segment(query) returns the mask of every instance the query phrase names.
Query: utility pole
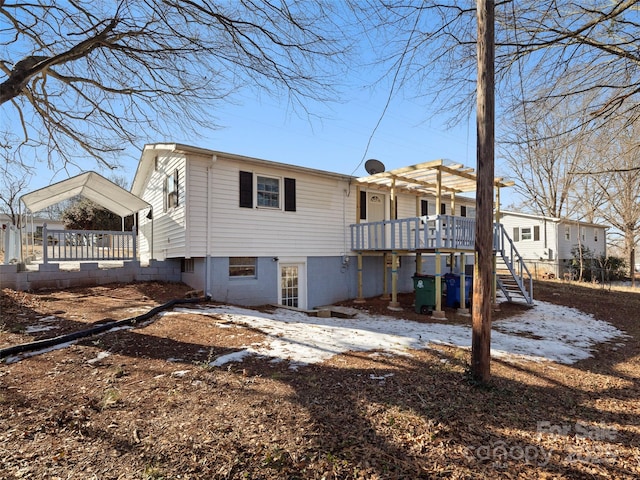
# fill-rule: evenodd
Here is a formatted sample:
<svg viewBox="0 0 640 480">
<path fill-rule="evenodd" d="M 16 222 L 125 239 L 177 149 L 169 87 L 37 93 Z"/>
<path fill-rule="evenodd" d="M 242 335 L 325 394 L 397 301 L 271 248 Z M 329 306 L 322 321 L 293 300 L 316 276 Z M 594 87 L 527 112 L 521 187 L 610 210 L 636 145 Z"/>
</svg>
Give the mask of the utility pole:
<svg viewBox="0 0 640 480">
<path fill-rule="evenodd" d="M 495 6 L 493 0 L 477 0 L 477 135 L 477 177 L 476 200 L 475 255 L 472 309 L 472 357 L 471 370 L 475 381 L 486 382 L 490 377 L 491 315 L 493 272 L 493 200 L 494 178 L 494 128 L 495 124 L 494 85 L 495 80 L 494 53 L 494 14 Z"/>
</svg>

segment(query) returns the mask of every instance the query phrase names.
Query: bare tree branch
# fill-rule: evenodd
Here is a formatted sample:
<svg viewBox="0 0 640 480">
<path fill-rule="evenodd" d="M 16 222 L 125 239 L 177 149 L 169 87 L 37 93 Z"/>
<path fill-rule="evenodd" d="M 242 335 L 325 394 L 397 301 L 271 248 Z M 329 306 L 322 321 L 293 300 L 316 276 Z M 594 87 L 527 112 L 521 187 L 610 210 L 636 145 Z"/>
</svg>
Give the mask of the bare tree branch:
<svg viewBox="0 0 640 480">
<path fill-rule="evenodd" d="M 116 2 L 68 1 L 64 6 L 42 0 L 35 0 L 27 4 L 3 1 L 0 5 L 1 30 L 0 53 L 0 108 L 7 122 L 0 122 L 0 131 L 21 135 L 23 147 L 46 150 L 68 162 L 90 155 L 111 167 L 116 155 L 129 143 L 149 140 L 150 136 L 181 132 L 192 135 L 215 126 L 215 106 L 242 87 L 286 98 L 294 105 L 305 109 L 308 102 L 325 102 L 336 98 L 335 89 L 348 65 L 344 61 L 345 53 L 354 41 L 341 31 L 345 6 L 319 0 L 289 0 L 276 3 L 265 0 L 212 1 L 208 0 L 120 0 Z"/>
</svg>

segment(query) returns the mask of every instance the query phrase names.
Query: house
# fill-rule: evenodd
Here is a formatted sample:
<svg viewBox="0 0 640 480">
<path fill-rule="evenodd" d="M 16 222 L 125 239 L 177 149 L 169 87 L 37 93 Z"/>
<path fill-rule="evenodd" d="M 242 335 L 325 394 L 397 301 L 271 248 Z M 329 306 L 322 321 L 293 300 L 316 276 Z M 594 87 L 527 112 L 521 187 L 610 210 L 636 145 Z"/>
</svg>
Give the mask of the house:
<svg viewBox="0 0 640 480">
<path fill-rule="evenodd" d="M 276 304 L 308 309 L 348 299 L 392 294 L 413 291 L 413 276 L 417 273 L 452 271 L 463 275 L 473 258 L 473 230 L 475 199 L 456 194 L 475 190 L 475 177 L 468 168 L 436 161 L 361 178 L 179 144 L 170 143 L 145 145 L 130 191 L 152 206 L 139 214 L 139 249 L 141 261 L 175 259 L 180 261 L 183 281 L 218 301 L 249 305 Z M 466 243 L 462 246 L 454 239 L 464 234 Z"/>
<path fill-rule="evenodd" d="M 595 257 L 607 256 L 606 239 L 607 226 L 586 222 L 514 212 L 501 211 L 500 216 L 500 222 L 509 233 L 517 249 L 525 261 L 534 278 L 548 277 L 552 275 L 561 279 L 565 273 L 570 274 L 570 265 L 573 257 L 572 250 L 578 248 L 588 249 Z"/>
<path fill-rule="evenodd" d="M 63 220 L 39 217 L 31 215 L 25 215 L 23 221 L 24 235 L 30 238 L 35 236 L 36 242 L 41 241 L 42 237 L 42 230 L 45 223 L 52 228 L 61 229 L 65 229 Z M 13 221 L 9 215 L 0 213 L 0 223 L 5 230 Z"/>
<path fill-rule="evenodd" d="M 17 261 L 24 255 L 30 255 L 35 256 L 36 245 L 42 245 L 43 228 L 45 224 L 50 225 L 54 228 L 64 229 L 64 223 L 60 220 L 37 217 L 33 215 L 24 215 L 21 229 L 16 228 L 13 224 L 13 220 L 11 216 L 6 214 L 0 214 L 0 251 L 2 251 L 3 263 L 7 264 L 13 262 Z"/>
</svg>

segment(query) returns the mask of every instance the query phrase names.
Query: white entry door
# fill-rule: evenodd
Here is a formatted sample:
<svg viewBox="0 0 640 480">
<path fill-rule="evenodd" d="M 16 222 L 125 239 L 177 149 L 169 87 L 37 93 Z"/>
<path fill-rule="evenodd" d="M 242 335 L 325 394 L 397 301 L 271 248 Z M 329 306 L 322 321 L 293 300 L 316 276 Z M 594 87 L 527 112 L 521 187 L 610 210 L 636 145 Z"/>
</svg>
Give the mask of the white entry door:
<svg viewBox="0 0 640 480">
<path fill-rule="evenodd" d="M 385 199 L 385 195 L 375 192 L 368 192 L 367 197 L 367 222 L 371 223 L 376 222 L 381 222 L 385 220 L 385 207 L 386 203 Z M 371 227 L 370 233 L 371 235 L 369 247 L 378 249 L 381 248 L 387 248 L 386 241 L 387 229 L 384 225 L 380 224 Z"/>
<path fill-rule="evenodd" d="M 385 220 L 385 195 L 375 192 L 368 192 L 367 197 L 367 218 L 367 222 L 376 222 Z"/>
<path fill-rule="evenodd" d="M 307 309 L 306 288 L 306 272 L 304 263 L 289 263 L 283 262 L 279 264 L 280 275 L 279 302 L 281 305 L 303 309 Z"/>
</svg>

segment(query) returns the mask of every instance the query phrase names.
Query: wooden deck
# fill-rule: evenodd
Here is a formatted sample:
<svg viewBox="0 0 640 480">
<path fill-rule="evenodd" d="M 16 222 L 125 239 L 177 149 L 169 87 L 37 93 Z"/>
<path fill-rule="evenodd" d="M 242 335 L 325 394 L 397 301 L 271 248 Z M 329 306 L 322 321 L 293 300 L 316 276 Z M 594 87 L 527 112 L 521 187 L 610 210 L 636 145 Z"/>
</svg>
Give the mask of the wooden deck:
<svg viewBox="0 0 640 480">
<path fill-rule="evenodd" d="M 474 250 L 475 228 L 475 219 L 448 215 L 434 215 L 375 222 L 355 224 L 351 225 L 351 250 L 359 252 L 375 251 L 382 252 L 387 251 L 410 252 L 466 252 Z"/>
<path fill-rule="evenodd" d="M 398 254 L 409 253 L 433 253 L 437 256 L 443 254 L 475 252 L 475 218 L 460 217 L 448 215 L 433 215 L 351 225 L 351 249 L 359 255 L 382 255 L 386 253 Z M 529 305 L 533 305 L 533 287 L 532 278 L 524 260 L 518 252 L 513 242 L 501 224 L 494 224 L 493 247 L 495 253 L 494 270 L 498 267 L 509 273 L 496 276 L 496 284 L 509 301 L 521 296 Z M 436 261 L 436 276 L 440 276 L 440 262 Z"/>
</svg>

